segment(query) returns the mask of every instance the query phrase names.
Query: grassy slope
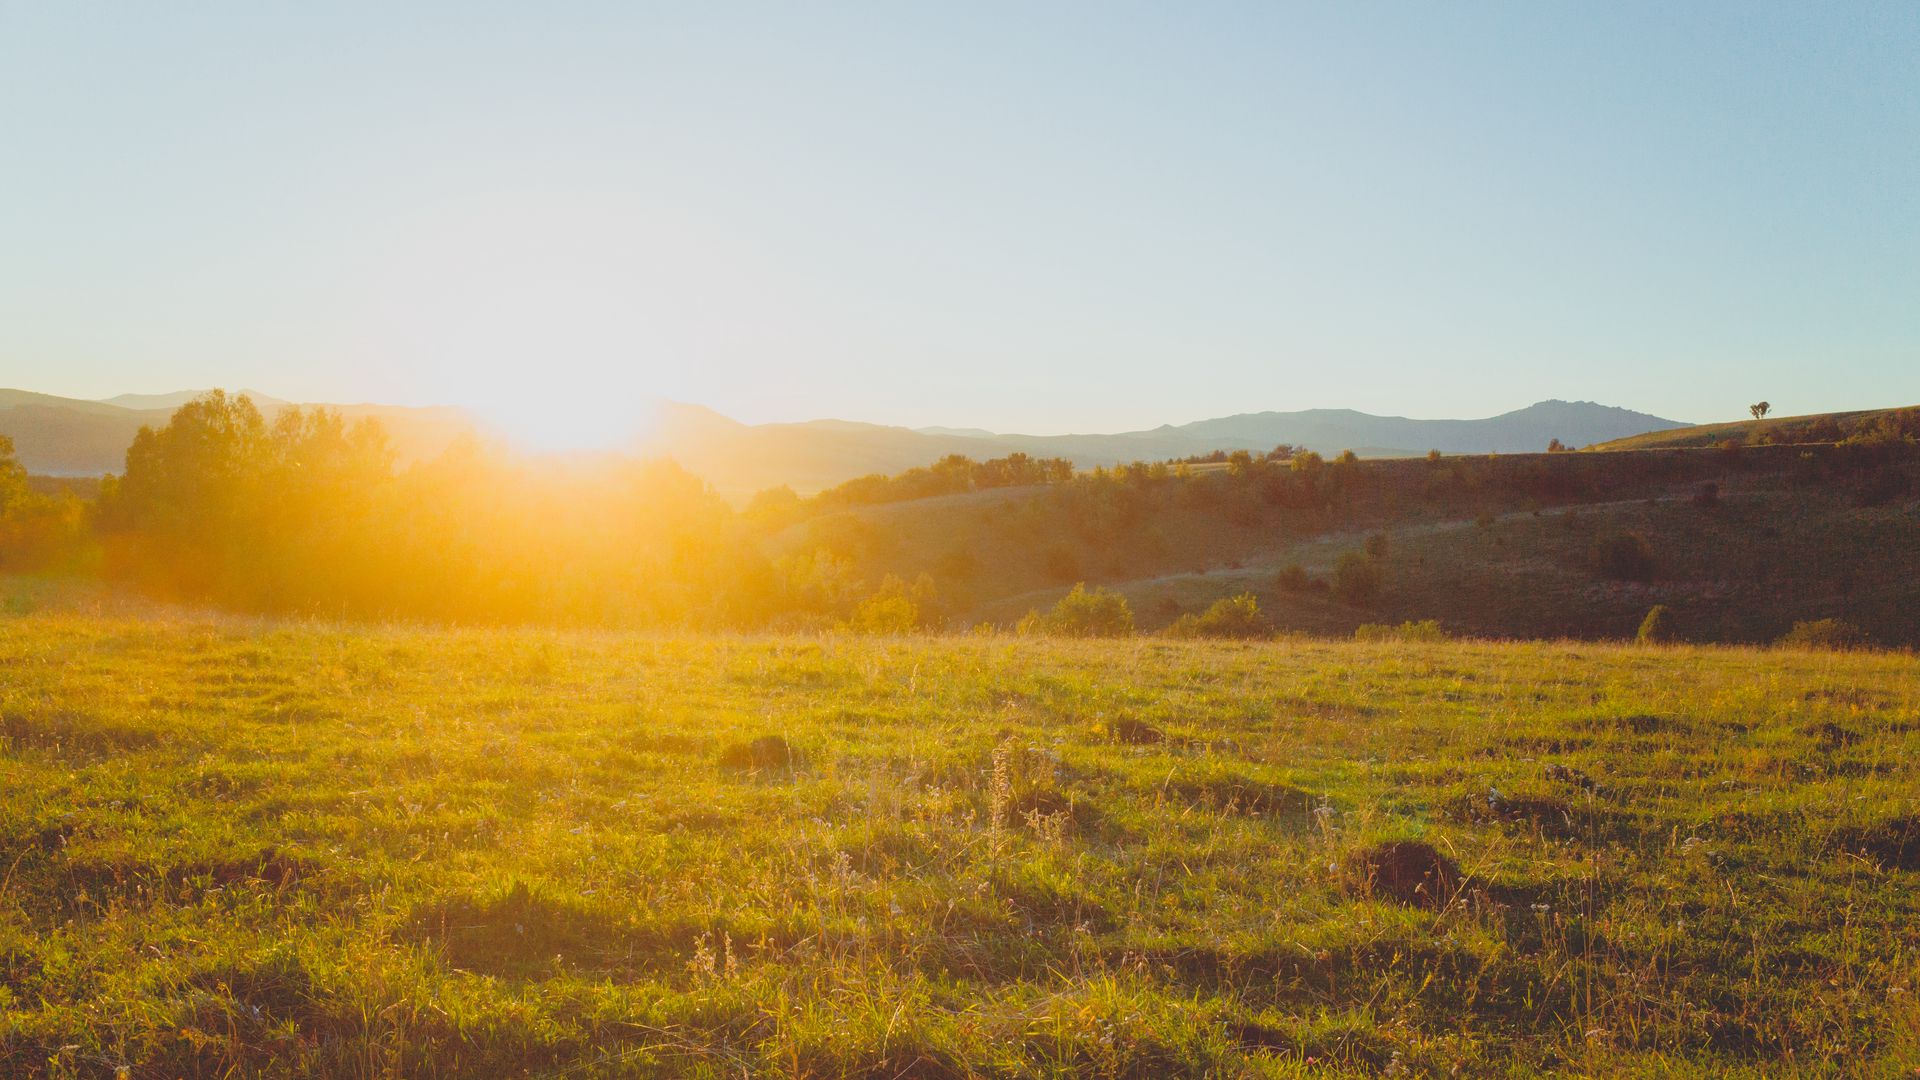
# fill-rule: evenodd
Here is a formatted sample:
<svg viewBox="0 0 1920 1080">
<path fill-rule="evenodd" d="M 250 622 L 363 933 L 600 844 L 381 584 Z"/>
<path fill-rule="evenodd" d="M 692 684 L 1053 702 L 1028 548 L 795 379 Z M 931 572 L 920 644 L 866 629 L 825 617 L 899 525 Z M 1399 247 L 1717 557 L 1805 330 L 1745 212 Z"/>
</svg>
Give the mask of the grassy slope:
<svg viewBox="0 0 1920 1080">
<path fill-rule="evenodd" d="M 1586 448 L 1591 451 L 1637 450 L 1703 447 L 1734 440 L 1751 445 L 1757 443 L 1761 436 L 1788 427 L 1802 425 L 1825 418 L 1848 430 L 1867 425 L 1881 416 L 1902 410 L 1892 407 L 1887 409 L 1772 417 L 1694 426 L 1652 432 L 1597 444 Z"/>
<path fill-rule="evenodd" d="M 1455 632 L 1484 636 L 1629 638 L 1652 604 L 1668 605 L 1683 636 L 1706 641 L 1769 642 L 1803 619 L 1839 617 L 1860 625 L 1885 644 L 1920 641 L 1920 503 L 1857 507 L 1847 492 L 1761 482 L 1731 482 L 1714 509 L 1696 507 L 1688 485 L 1650 499 L 1506 513 L 1483 523 L 1462 520 L 1385 528 L 1390 548 L 1382 594 L 1364 606 L 1343 605 L 1321 594 L 1291 595 L 1277 588 L 1275 573 L 1292 561 L 1325 576 L 1341 552 L 1360 548 L 1365 534 L 1348 532 L 1304 539 L 1225 568 L 1124 583 L 1120 588 L 1150 625 L 1245 590 L 1258 595 L 1262 609 L 1284 627 L 1319 633 L 1349 634 L 1358 623 L 1437 618 Z M 1660 568 L 1655 579 L 1644 583 L 1604 580 L 1592 567 L 1594 539 L 1612 532 L 1633 532 L 1648 539 Z M 989 611 L 1003 620 L 1056 597 L 1053 591 L 1016 598 Z"/>
<path fill-rule="evenodd" d="M 1920 469 L 1902 465 L 1909 487 L 1882 505 L 1860 505 L 1861 477 L 1827 475 L 1792 447 L 1767 447 L 1736 455 L 1713 452 L 1533 455 L 1365 464 L 1370 479 L 1343 508 L 1318 511 L 1194 499 L 1132 515 L 1063 508 L 1042 489 L 1012 489 L 871 507 L 790 529 L 775 546 L 794 551 L 820 541 L 853 554 L 865 577 L 931 572 L 960 620 L 1011 624 L 1030 608 L 1050 606 L 1078 579 L 1127 593 L 1142 626 L 1154 628 L 1235 592 L 1252 591 L 1281 628 L 1345 635 L 1360 623 L 1435 618 L 1457 632 L 1491 636 L 1629 636 L 1653 603 L 1670 605 L 1685 636 L 1712 641 L 1771 641 L 1798 620 L 1838 616 L 1861 624 L 1885 644 L 1920 643 Z M 1373 531 L 1388 532 L 1391 550 L 1382 596 L 1365 606 L 1340 605 L 1322 594 L 1288 595 L 1277 589 L 1276 571 L 1294 561 L 1321 576 Z M 1621 530 L 1644 535 L 1659 562 L 1659 577 L 1647 584 L 1608 582 L 1593 569 L 1595 540 Z M 1560 469 L 1591 477 L 1560 496 L 1534 496 L 1485 478 L 1532 469 Z M 1696 507 L 1693 497 L 1708 482 L 1723 492 L 1717 508 Z M 1466 470 L 1470 483 L 1439 482 L 1456 470 Z"/>
<path fill-rule="evenodd" d="M 0 625 L 0 1074 L 279 1075 L 1289 1075 L 1322 1069 L 1505 1072 L 1890 1074 L 1920 1065 L 1920 851 L 1909 831 L 1919 815 L 1920 665 L 1911 657 L 1557 645 L 1192 645 L 1145 641 L 686 639 L 533 632 L 458 632 L 32 615 Z M 1474 881 L 1441 912 L 1371 898 L 1349 857 L 1371 841 L 1415 835 L 1453 853 Z M 792 740 L 796 768 L 730 769 L 727 749 L 772 732 Z M 1165 742 L 1129 746 L 1108 733 L 1128 718 L 1157 726 Z"/>
</svg>

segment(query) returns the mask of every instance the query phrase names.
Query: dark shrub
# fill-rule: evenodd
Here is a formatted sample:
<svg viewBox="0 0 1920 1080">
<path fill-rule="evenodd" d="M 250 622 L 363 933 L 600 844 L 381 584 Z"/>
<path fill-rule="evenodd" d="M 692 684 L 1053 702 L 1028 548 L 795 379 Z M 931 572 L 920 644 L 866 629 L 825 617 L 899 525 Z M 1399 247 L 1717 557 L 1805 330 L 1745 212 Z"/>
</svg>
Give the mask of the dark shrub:
<svg viewBox="0 0 1920 1080">
<path fill-rule="evenodd" d="M 1381 572 L 1377 562 L 1358 552 L 1350 551 L 1343 554 L 1336 563 L 1333 582 L 1333 593 L 1343 602 L 1358 606 L 1367 604 L 1377 596 L 1381 582 Z"/>
<path fill-rule="evenodd" d="M 1621 532 L 1607 535 L 1596 542 L 1594 550 L 1594 564 L 1599 573 L 1608 578 L 1626 581 L 1650 581 L 1655 576 L 1656 564 L 1650 547 L 1644 538 L 1634 533 Z"/>
<path fill-rule="evenodd" d="M 1303 593 L 1311 589 L 1312 581 L 1305 568 L 1295 562 L 1282 569 L 1276 577 L 1276 586 L 1280 591 L 1290 593 Z"/>
</svg>

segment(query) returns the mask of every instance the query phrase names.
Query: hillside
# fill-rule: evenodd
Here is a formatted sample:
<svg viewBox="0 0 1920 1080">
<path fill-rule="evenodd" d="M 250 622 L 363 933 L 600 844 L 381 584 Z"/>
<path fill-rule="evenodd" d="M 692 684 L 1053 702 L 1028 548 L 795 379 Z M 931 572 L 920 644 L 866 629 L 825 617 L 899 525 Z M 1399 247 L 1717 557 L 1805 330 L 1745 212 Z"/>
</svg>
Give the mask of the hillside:
<svg viewBox="0 0 1920 1080">
<path fill-rule="evenodd" d="M 171 409 L 145 410 L 15 390 L 0 390 L 0 434 L 12 439 L 18 459 L 30 472 L 58 476 L 96 476 L 121 469 L 127 447 L 142 426 L 164 424 Z"/>
<path fill-rule="evenodd" d="M 1278 628 L 1346 635 L 1363 623 L 1437 619 L 1451 632 L 1494 637 L 1625 637 L 1655 603 L 1669 606 L 1683 636 L 1704 641 L 1769 641 L 1803 620 L 1837 617 L 1859 623 L 1883 644 L 1920 643 L 1920 464 L 1910 452 L 1859 454 L 1847 448 L 1783 446 L 1729 452 L 1681 451 L 1522 455 L 1358 462 L 1338 486 L 1300 490 L 1284 469 L 1237 482 L 1223 471 L 1180 481 L 1132 477 L 1102 485 L 1007 489 L 873 506 L 823 509 L 779 534 L 777 551 L 831 551 L 865 579 L 932 577 L 950 619 L 1010 625 L 1029 609 L 1051 606 L 1076 582 L 1104 585 L 1126 594 L 1142 627 L 1158 628 L 1227 596 L 1250 591 Z M 1385 546 L 1377 590 L 1363 602 L 1339 600 L 1327 590 L 1337 561 L 1377 533 Z M 1623 534 L 1640 538 L 1653 564 L 1643 580 L 1610 578 L 1596 565 L 1596 546 Z M 1314 587 L 1288 588 L 1279 571 L 1297 563 Z"/>
<path fill-rule="evenodd" d="M 1887 421 L 1898 422 L 1909 414 L 1920 413 L 1920 405 L 1900 408 L 1786 416 L 1658 430 L 1597 443 L 1585 448 L 1598 451 L 1700 447 L 1714 446 L 1735 442 L 1745 445 L 1758 445 L 1770 442 L 1797 443 L 1817 443 L 1834 442 L 1871 429 Z"/>
<path fill-rule="evenodd" d="M 163 426 L 175 408 L 196 396 L 197 392 L 148 395 L 124 395 L 104 401 L 87 401 L 17 390 L 0 390 L 0 434 L 13 439 L 17 458 L 30 472 L 50 476 L 97 476 L 122 470 L 126 451 L 141 426 Z M 411 407 L 365 404 L 326 404 L 350 420 L 377 417 L 386 428 L 395 449 L 405 461 L 433 457 L 461 436 L 486 434 L 476 420 L 464 411 L 446 407 Z M 269 418 L 293 404 L 260 395 L 254 402 Z"/>
</svg>

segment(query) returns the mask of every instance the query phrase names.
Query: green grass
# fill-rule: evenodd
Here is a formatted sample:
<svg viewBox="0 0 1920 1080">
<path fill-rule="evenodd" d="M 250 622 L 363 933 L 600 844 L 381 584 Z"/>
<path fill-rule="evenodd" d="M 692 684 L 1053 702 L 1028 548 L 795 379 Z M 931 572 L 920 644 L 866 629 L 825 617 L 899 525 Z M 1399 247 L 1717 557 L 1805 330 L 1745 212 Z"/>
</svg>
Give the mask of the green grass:
<svg viewBox="0 0 1920 1080">
<path fill-rule="evenodd" d="M 0 1075 L 1068 1076 L 1428 1074 L 1907 1075 L 1920 1061 L 1920 776 L 1920 663 L 1910 656 L 1572 645 L 1084 642 L 1009 639 L 785 639 L 421 630 L 31 614 L 0 622 Z M 1465 880 L 1431 906 L 1408 906 L 1370 888 L 1361 853 L 1395 839 L 1421 839 L 1457 861 Z"/>
</svg>

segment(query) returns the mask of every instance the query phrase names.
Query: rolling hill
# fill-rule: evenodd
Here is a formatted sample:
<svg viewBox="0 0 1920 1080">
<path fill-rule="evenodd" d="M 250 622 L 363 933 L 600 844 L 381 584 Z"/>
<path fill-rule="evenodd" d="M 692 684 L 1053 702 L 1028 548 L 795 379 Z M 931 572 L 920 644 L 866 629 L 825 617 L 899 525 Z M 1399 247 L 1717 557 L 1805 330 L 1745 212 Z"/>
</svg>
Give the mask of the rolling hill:
<svg viewBox="0 0 1920 1080">
<path fill-rule="evenodd" d="M 1913 415 L 1920 414 L 1920 405 L 1908 407 L 1787 416 L 1657 430 L 1595 444 L 1586 448 L 1600 451 L 1701 447 L 1721 445 L 1736 442 L 1747 445 L 1766 443 L 1821 443 L 1834 442 L 1869 430 L 1883 424 L 1911 427 Z"/>
<path fill-rule="evenodd" d="M 791 556 L 824 550 L 867 582 L 928 575 L 939 589 L 941 614 L 959 624 L 1013 625 L 1028 610 L 1049 608 L 1079 581 L 1126 595 L 1142 628 L 1157 629 L 1228 597 L 1250 592 L 1280 629 L 1347 636 L 1362 624 L 1436 619 L 1450 632 L 1489 637 L 1629 638 L 1653 604 L 1664 605 L 1690 641 L 1772 641 L 1803 620 L 1844 617 L 1882 644 L 1920 644 L 1920 457 L 1904 442 L 1877 448 L 1788 444 L 1750 447 L 1737 454 L 1695 449 L 1509 455 L 1361 461 L 1334 498 L 1307 504 L 1251 474 L 1237 484 L 1225 470 L 1172 478 L 1002 488 L 848 508 L 828 501 L 775 537 L 774 550 Z M 1377 592 L 1357 600 L 1329 589 L 1342 559 L 1363 551 L 1370 536 L 1380 546 Z M 1643 573 L 1614 576 L 1596 562 L 1603 540 L 1638 537 L 1652 565 Z M 1291 587 L 1281 572 L 1294 565 L 1307 576 Z"/>
</svg>

